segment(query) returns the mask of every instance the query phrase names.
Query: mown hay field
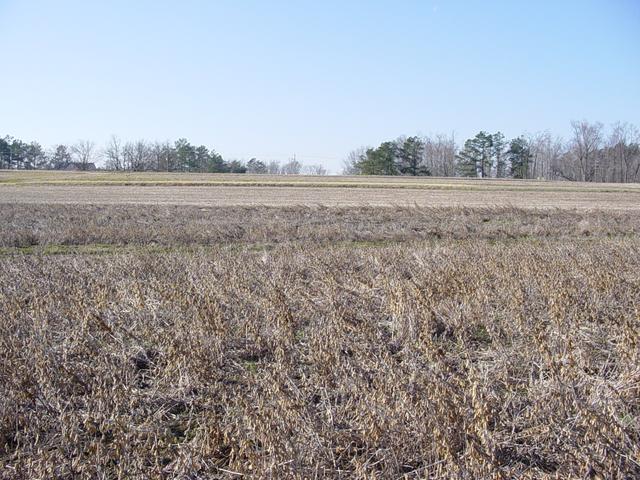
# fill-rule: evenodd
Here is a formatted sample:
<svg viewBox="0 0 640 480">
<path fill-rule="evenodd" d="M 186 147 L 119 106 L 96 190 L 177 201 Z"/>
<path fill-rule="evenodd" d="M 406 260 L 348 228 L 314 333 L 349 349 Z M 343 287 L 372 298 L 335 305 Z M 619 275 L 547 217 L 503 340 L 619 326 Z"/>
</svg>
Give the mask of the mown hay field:
<svg viewBox="0 0 640 480">
<path fill-rule="evenodd" d="M 403 177 L 291 176 L 158 173 L 0 171 L 0 203 L 33 203 L 169 205 L 228 206 L 246 205 L 290 206 L 303 205 L 345 206 L 366 206 L 415 205 L 433 207 L 472 206 L 511 206 L 535 208 L 551 208 L 640 210 L 640 184 L 607 184 L 564 182 Z"/>
<path fill-rule="evenodd" d="M 0 478 L 635 478 L 640 476 L 640 216 L 635 208 L 534 208 L 530 205 L 393 205 L 237 204 L 103 203 L 90 196 L 71 201 L 14 202 L 2 189 L 91 189 L 97 186 L 0 185 Z M 132 185 L 137 190 L 176 188 Z M 631 204 L 634 192 L 617 192 Z M 255 199 L 263 195 L 261 187 L 253 187 Z"/>
<path fill-rule="evenodd" d="M 560 190 L 569 192 L 576 191 L 640 192 L 640 185 L 584 182 L 565 182 L 537 180 L 491 179 L 436 177 L 388 176 L 339 176 L 230 174 L 155 172 L 89 171 L 11 170 L 0 170 L 0 185 L 101 185 L 182 186 L 302 186 L 372 188 L 411 188 L 424 189 L 509 190 L 525 191 L 529 190 L 548 191 Z"/>
</svg>

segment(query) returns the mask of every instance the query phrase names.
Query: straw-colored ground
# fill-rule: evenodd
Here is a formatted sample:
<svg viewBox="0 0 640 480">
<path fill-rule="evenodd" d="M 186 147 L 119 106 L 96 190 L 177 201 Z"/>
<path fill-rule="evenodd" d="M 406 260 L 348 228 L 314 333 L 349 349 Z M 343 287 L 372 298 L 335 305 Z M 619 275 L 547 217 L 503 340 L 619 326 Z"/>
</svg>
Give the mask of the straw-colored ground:
<svg viewBox="0 0 640 480">
<path fill-rule="evenodd" d="M 21 181 L 120 179 L 102 174 L 0 174 L 0 479 L 256 478 L 469 479 L 640 478 L 640 217 L 635 186 L 420 180 L 419 187 L 405 188 L 413 179 L 268 179 L 270 186 L 17 185 Z M 289 182 L 383 182 L 384 186 L 281 186 Z M 258 177 L 193 176 L 211 182 L 255 181 Z M 387 206 L 408 193 L 423 199 L 410 206 Z M 162 175 L 136 175 L 137 182 L 162 179 Z M 472 203 L 480 199 L 494 199 L 479 207 Z"/>
<path fill-rule="evenodd" d="M 218 206 L 257 205 L 284 206 L 303 205 L 348 206 L 373 206 L 412 205 L 442 207 L 451 206 L 513 206 L 535 208 L 595 208 L 640 210 L 640 186 L 633 184 L 600 184 L 498 180 L 389 177 L 326 177 L 194 174 L 71 172 L 5 172 L 0 172 L 0 203 L 133 204 L 146 204 Z"/>
</svg>

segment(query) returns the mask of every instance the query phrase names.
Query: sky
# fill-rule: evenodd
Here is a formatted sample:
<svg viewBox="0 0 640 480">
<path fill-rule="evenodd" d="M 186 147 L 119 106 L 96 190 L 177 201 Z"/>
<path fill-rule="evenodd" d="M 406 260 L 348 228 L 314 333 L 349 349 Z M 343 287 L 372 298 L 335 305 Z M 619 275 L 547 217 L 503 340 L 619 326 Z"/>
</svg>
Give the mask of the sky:
<svg viewBox="0 0 640 480">
<path fill-rule="evenodd" d="M 305 163 L 321 163 L 336 173 L 350 150 L 405 135 L 454 134 L 460 143 L 480 130 L 503 132 L 508 137 L 545 130 L 567 137 L 571 120 L 640 123 L 640 0 L 522 1 L 387 0 L 344 1 L 167 1 L 157 0 L 65 1 L 0 0 L 0 137 L 9 134 L 27 141 L 36 140 L 46 146 L 89 138 L 102 146 L 113 133 L 124 139 L 173 140 L 182 137 L 217 150 L 226 159 L 287 160 L 294 156 Z"/>
</svg>

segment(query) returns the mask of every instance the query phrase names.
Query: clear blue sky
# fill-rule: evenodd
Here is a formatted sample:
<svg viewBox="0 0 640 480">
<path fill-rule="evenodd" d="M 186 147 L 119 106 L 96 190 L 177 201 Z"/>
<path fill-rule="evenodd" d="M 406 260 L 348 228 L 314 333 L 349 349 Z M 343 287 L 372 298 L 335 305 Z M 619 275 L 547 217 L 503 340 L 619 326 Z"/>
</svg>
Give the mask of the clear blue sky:
<svg viewBox="0 0 640 480">
<path fill-rule="evenodd" d="M 112 133 L 127 139 L 171 140 L 181 137 L 213 147 L 227 158 L 286 159 L 295 153 L 306 163 L 323 163 L 336 172 L 347 153 L 360 145 L 374 145 L 402 134 L 455 133 L 460 141 L 480 130 L 502 131 L 509 137 L 545 129 L 566 136 L 570 119 L 600 120 L 606 124 L 619 120 L 640 124 L 640 0 L 562 1 L 184 1 L 54 1 L 0 0 L 0 135 L 9 134 L 48 145 L 91 139 L 102 145 Z"/>
</svg>

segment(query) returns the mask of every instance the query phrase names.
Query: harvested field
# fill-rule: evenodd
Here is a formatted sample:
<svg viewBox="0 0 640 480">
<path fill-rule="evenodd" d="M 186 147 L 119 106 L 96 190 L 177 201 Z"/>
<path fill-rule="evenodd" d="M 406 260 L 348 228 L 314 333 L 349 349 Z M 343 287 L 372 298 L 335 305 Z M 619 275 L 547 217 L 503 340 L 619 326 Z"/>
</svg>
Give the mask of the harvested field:
<svg viewBox="0 0 640 480">
<path fill-rule="evenodd" d="M 376 206 L 413 205 L 435 207 L 468 206 L 510 206 L 521 205 L 533 208 L 571 208 L 590 209 L 594 208 L 622 210 L 640 210 L 640 193 L 587 192 L 485 191 L 446 190 L 374 188 L 296 187 L 267 186 L 261 187 L 227 186 L 205 187 L 195 186 L 44 186 L 0 186 L 0 203 L 118 204 L 150 205 L 243 206 L 261 205 L 274 206 L 309 205 L 340 206 Z"/>
<path fill-rule="evenodd" d="M 107 256 L 3 257 L 1 287 L 2 409 L 4 478 L 41 478 L 54 471 L 58 477 L 200 477 L 245 475 L 287 477 L 464 477 L 572 477 L 590 471 L 612 479 L 638 476 L 640 377 L 638 346 L 638 304 L 640 300 L 640 245 L 636 239 L 588 242 L 492 245 L 485 241 L 359 249 L 278 248 L 270 252 L 220 250 L 156 254 L 120 254 Z"/>
<path fill-rule="evenodd" d="M 24 170 L 18 171 L 0 170 L 0 185 L 43 185 L 92 186 L 99 185 L 122 186 L 278 186 L 356 188 L 408 188 L 438 190 L 479 190 L 483 191 L 508 190 L 562 191 L 569 192 L 581 191 L 596 192 L 631 192 L 640 193 L 640 184 L 620 184 L 585 182 L 569 182 L 503 179 L 454 178 L 398 176 L 325 176 L 226 174 L 142 172 L 79 172 Z"/>
<path fill-rule="evenodd" d="M 6 172 L 0 172 L 0 204 L 13 203 L 110 204 L 219 206 L 251 206 L 256 205 L 279 206 L 307 205 L 342 206 L 373 206 L 412 205 L 436 207 L 468 206 L 472 207 L 499 206 L 515 206 L 533 208 L 563 208 L 633 210 L 640 210 L 640 186 L 624 184 L 589 184 L 581 183 L 462 179 L 425 179 L 389 177 L 322 177 L 286 176 L 142 173 L 138 174 L 38 172 Z"/>
<path fill-rule="evenodd" d="M 634 208 L 621 209 L 480 207 L 354 206 L 144 205 L 90 202 L 10 202 L 5 190 L 29 188 L 75 192 L 127 189 L 138 191 L 248 189 L 260 198 L 264 187 L 42 186 L 0 185 L 0 406 L 0 478 L 636 478 L 640 474 L 640 217 Z M 331 187 L 274 187 L 271 191 L 326 191 Z M 370 188 L 356 187 L 345 191 L 372 192 Z"/>
<path fill-rule="evenodd" d="M 127 205 L 7 204 L 0 208 L 0 251 L 16 252 L 60 246 L 71 248 L 80 245 L 145 246 L 157 245 L 170 248 L 217 245 L 256 245 L 270 248 L 278 244 L 318 244 L 322 245 L 421 241 L 480 239 L 489 240 L 523 240 L 628 237 L 640 235 L 640 215 L 632 211 L 547 209 L 493 208 L 349 207 L 338 208 L 293 206 L 289 207 L 225 207 L 209 208 L 164 205 L 144 206 Z"/>
</svg>

